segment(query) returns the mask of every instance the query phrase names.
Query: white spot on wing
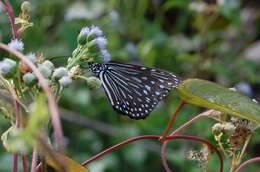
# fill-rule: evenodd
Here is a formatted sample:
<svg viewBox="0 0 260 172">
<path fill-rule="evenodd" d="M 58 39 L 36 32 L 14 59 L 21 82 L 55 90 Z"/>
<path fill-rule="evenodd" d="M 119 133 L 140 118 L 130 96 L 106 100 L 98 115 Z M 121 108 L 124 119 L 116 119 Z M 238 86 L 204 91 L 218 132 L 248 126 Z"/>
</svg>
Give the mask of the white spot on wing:
<svg viewBox="0 0 260 172">
<path fill-rule="evenodd" d="M 151 89 L 151 87 L 147 85 L 145 85 L 145 87 L 149 92 Z"/>
</svg>

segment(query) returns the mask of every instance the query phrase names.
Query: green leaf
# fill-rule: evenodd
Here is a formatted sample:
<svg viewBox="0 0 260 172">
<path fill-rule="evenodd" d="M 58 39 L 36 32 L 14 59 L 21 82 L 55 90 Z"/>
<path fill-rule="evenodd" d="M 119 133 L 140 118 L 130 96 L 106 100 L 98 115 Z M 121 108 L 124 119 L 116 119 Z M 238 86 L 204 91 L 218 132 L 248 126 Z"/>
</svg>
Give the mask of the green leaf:
<svg viewBox="0 0 260 172">
<path fill-rule="evenodd" d="M 208 108 L 213 109 L 246 119 L 260 124 L 260 106 L 255 102 L 251 99 L 247 97 L 236 91 L 226 88 L 215 83 L 199 79 L 187 79 L 180 84 L 177 90 L 181 98 L 188 103 Z"/>
<path fill-rule="evenodd" d="M 39 95 L 36 100 L 33 104 L 31 104 L 29 109 L 30 111 L 30 115 L 28 121 L 28 123 L 25 129 L 25 131 L 32 134 L 32 135 L 36 134 L 41 130 L 47 129 L 46 128 L 49 121 L 48 107 L 47 104 L 46 97 L 43 95 Z"/>
<path fill-rule="evenodd" d="M 11 126 L 7 131 L 2 134 L 1 139 L 5 148 L 10 152 L 26 152 L 30 150 L 35 141 L 35 138 L 37 134 L 46 130 L 49 119 L 46 97 L 42 94 L 37 97 L 36 101 L 31 104 L 29 110 L 30 108 L 30 114 L 28 120 L 26 124 L 27 124 L 24 128 L 20 127 L 21 128 L 16 128 L 15 126 Z"/>
</svg>

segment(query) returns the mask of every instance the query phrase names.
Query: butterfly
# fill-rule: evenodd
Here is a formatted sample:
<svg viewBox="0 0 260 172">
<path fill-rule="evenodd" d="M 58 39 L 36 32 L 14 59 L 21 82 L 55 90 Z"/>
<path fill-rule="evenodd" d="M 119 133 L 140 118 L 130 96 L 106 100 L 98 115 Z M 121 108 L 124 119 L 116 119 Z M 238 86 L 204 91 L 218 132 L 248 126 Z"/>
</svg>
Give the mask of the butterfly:
<svg viewBox="0 0 260 172">
<path fill-rule="evenodd" d="M 162 99 L 168 95 L 171 90 L 178 86 L 182 82 L 181 78 L 169 72 L 160 69 L 154 68 L 133 64 L 128 64 L 114 61 L 110 61 L 106 63 L 99 63 L 89 62 L 88 64 L 90 69 L 101 81 L 102 85 L 109 100 L 115 111 L 116 111 L 133 119 L 142 119 L 146 118 L 149 114 L 157 105 Z"/>
</svg>

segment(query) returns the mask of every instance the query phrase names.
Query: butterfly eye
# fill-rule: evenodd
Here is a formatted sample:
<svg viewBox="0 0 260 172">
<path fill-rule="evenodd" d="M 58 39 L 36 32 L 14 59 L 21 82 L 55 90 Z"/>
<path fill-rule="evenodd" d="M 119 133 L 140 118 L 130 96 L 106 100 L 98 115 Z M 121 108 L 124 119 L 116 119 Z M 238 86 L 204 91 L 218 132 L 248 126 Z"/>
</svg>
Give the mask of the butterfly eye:
<svg viewBox="0 0 260 172">
<path fill-rule="evenodd" d="M 99 64 L 95 63 L 90 66 L 92 72 L 98 76 L 102 82 L 102 85 L 114 109 L 118 112 L 131 118 L 136 119 L 142 119 L 149 115 L 149 114 L 163 98 L 167 96 L 172 89 L 179 85 L 182 79 L 173 74 L 159 69 L 151 68 L 137 65 L 120 63 L 116 62 L 109 62 L 104 64 Z M 98 68 L 100 70 L 95 70 Z"/>
</svg>

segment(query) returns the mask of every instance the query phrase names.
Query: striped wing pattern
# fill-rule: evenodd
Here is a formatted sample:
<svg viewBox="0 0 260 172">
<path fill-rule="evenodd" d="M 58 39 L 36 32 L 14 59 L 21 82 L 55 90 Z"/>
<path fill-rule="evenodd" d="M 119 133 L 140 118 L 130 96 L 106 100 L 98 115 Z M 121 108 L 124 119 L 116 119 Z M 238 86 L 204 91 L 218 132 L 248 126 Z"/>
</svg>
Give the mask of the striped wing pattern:
<svg viewBox="0 0 260 172">
<path fill-rule="evenodd" d="M 116 62 L 111 61 L 104 64 L 103 69 L 97 74 L 102 82 L 102 85 L 114 109 L 118 112 L 131 118 L 136 119 L 143 119 L 149 115 L 149 114 L 163 98 L 167 96 L 169 92 L 177 86 L 181 82 L 180 78 L 173 74 L 159 69 L 153 68 L 132 64 L 127 64 Z"/>
</svg>

